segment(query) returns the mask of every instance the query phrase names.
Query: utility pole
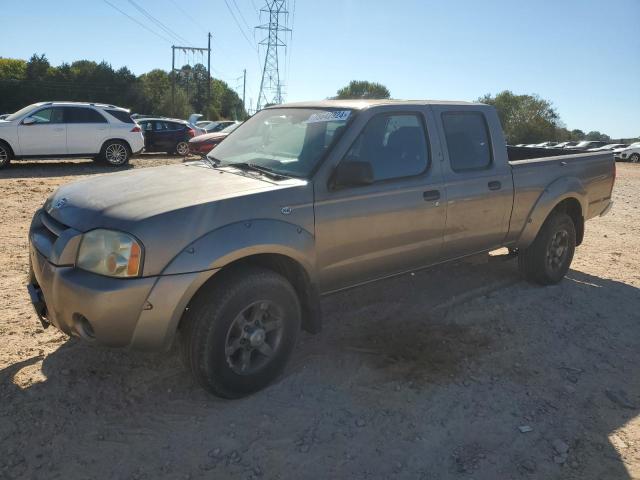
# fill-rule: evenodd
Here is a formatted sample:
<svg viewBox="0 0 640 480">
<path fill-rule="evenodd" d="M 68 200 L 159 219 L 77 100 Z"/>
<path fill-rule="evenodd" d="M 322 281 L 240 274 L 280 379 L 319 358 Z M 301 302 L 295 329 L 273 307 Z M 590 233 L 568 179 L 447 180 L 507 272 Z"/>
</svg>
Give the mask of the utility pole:
<svg viewBox="0 0 640 480">
<path fill-rule="evenodd" d="M 175 116 L 175 87 L 176 79 L 175 56 L 176 50 L 181 50 L 186 53 L 188 51 L 193 53 L 198 52 L 208 52 L 208 66 L 207 70 L 208 76 L 208 89 L 207 93 L 209 106 L 211 99 L 211 70 L 210 66 L 211 54 L 211 40 L 212 36 L 210 32 L 208 34 L 208 48 L 202 48 L 172 45 L 172 63 L 171 78 L 172 84 L 171 88 L 172 94 L 172 115 Z"/>
<path fill-rule="evenodd" d="M 243 103 L 243 107 L 246 113 L 246 104 L 245 100 L 246 90 L 246 69 L 244 69 L 243 74 L 244 79 L 243 80 L 243 94 L 242 99 Z"/>
<path fill-rule="evenodd" d="M 175 116 L 175 46 L 172 45 L 172 60 L 171 79 L 172 83 L 171 92 L 171 112 L 172 116 Z"/>
<path fill-rule="evenodd" d="M 287 47 L 283 40 L 287 32 L 292 30 L 286 27 L 286 20 L 281 17 L 288 15 L 286 8 L 286 0 L 266 0 L 265 7 L 260 10 L 268 15 L 269 19 L 268 23 L 255 27 L 268 32 L 267 37 L 259 43 L 267 46 L 257 106 L 258 111 L 268 104 L 279 104 L 283 102 L 282 89 L 280 78 L 278 58 L 278 51 L 279 47 Z"/>
<path fill-rule="evenodd" d="M 207 72 L 208 70 L 207 91 L 207 107 L 210 107 L 211 103 L 211 40 L 212 36 L 210 32 L 208 32 L 208 65 Z"/>
</svg>

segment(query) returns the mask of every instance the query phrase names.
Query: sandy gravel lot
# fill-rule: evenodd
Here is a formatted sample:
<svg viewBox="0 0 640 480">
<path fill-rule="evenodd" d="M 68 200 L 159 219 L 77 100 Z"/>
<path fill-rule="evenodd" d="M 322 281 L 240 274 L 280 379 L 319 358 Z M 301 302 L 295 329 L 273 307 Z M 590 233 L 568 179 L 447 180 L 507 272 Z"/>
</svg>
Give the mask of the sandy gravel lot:
<svg viewBox="0 0 640 480">
<path fill-rule="evenodd" d="M 51 328 L 43 330 L 32 312 L 24 285 L 27 272 L 27 230 L 33 212 L 58 185 L 107 170 L 88 161 L 16 163 L 0 176 L 0 478 L 235 479 L 530 479 L 640 479 L 640 165 L 619 164 L 614 209 L 608 216 L 590 222 L 568 278 L 558 286 L 541 288 L 519 280 L 513 260 L 484 257 L 371 285 L 324 299 L 325 331 L 317 336 L 303 334 L 293 359 L 280 381 L 264 391 L 240 401 L 222 401 L 201 391 L 184 372 L 176 353 L 148 354 L 100 348 L 71 339 Z M 134 168 L 179 161 L 156 156 L 133 160 Z"/>
</svg>

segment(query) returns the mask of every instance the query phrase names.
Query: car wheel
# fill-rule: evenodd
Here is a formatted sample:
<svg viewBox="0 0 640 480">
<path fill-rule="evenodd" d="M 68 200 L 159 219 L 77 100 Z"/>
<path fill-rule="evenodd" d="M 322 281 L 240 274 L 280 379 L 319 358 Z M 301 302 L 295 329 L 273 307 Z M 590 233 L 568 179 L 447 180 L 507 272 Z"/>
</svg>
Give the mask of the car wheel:
<svg viewBox="0 0 640 480">
<path fill-rule="evenodd" d="M 282 276 L 272 271 L 259 268 L 243 268 L 234 271 L 198 294 L 186 311 L 179 331 L 180 345 L 184 360 L 197 382 L 207 390 L 218 396 L 226 398 L 239 398 L 260 390 L 273 381 L 283 370 L 295 345 L 301 322 L 301 311 L 298 298 L 292 285 Z"/>
<path fill-rule="evenodd" d="M 629 157 L 629 161 L 633 163 L 639 163 L 640 161 L 640 154 L 636 153 L 634 153 Z"/>
<path fill-rule="evenodd" d="M 181 156 L 187 156 L 189 153 L 189 147 L 188 142 L 183 141 L 181 142 L 180 142 L 176 145 L 175 150 L 176 154 L 177 154 Z"/>
<path fill-rule="evenodd" d="M 558 284 L 566 274 L 571 264 L 575 250 L 576 242 L 575 226 L 570 216 L 562 212 L 553 212 L 546 220 L 534 241 L 528 248 L 519 251 L 518 260 L 520 269 L 527 280 L 543 285 Z"/>
<path fill-rule="evenodd" d="M 11 149 L 4 142 L 0 142 L 0 169 L 5 167 L 8 166 L 11 160 L 12 156 Z"/>
<path fill-rule="evenodd" d="M 125 142 L 118 140 L 111 140 L 104 144 L 100 157 L 104 162 L 111 166 L 117 167 L 126 165 L 128 163 L 131 153 L 128 146 Z"/>
</svg>

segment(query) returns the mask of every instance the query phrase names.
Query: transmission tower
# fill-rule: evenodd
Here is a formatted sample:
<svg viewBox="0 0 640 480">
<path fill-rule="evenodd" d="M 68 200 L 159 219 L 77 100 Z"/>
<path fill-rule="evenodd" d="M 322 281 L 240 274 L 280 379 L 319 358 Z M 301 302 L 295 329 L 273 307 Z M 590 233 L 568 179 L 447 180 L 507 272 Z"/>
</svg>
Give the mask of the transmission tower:
<svg viewBox="0 0 640 480">
<path fill-rule="evenodd" d="M 268 31 L 268 36 L 259 43 L 266 46 L 265 58 L 257 105 L 257 109 L 259 110 L 268 104 L 279 104 L 283 102 L 283 95 L 279 69 L 278 53 L 279 47 L 286 47 L 284 40 L 287 32 L 292 30 L 286 27 L 288 12 L 286 8 L 286 0 L 266 0 L 266 4 L 260 11 L 268 15 L 268 23 L 261 25 L 255 28 Z"/>
</svg>

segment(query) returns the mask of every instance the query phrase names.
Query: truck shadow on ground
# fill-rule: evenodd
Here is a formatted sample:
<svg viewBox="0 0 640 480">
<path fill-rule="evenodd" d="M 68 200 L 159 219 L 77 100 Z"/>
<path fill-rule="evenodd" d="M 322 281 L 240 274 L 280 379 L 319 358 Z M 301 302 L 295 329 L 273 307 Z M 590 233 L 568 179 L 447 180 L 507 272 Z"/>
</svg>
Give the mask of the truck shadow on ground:
<svg viewBox="0 0 640 480">
<path fill-rule="evenodd" d="M 494 261 L 486 265 L 463 264 L 404 276 L 324 298 L 325 331 L 318 336 L 303 335 L 290 366 L 281 380 L 263 392 L 239 401 L 221 401 L 200 390 L 186 374 L 175 354 L 146 354 L 105 349 L 71 339 L 43 359 L 35 356 L 0 371 L 0 392 L 2 396 L 0 439 L 0 469 L 10 476 L 45 478 L 51 473 L 70 474 L 83 466 L 85 474 L 127 476 L 139 469 L 140 441 L 159 457 L 169 441 L 175 465 L 202 475 L 208 464 L 223 476 L 240 475 L 260 458 L 273 456 L 275 447 L 293 463 L 301 454 L 299 439 L 311 418 L 334 419 L 344 411 L 362 411 L 370 416 L 368 430 L 355 440 L 332 437 L 332 441 L 315 440 L 318 458 L 336 454 L 356 440 L 369 455 L 342 468 L 346 477 L 365 468 L 385 473 L 390 460 L 375 450 L 385 443 L 389 426 L 375 423 L 379 409 L 399 412 L 410 420 L 395 427 L 429 439 L 428 445 L 411 444 L 408 450 L 434 479 L 472 472 L 474 478 L 498 478 L 511 468 L 525 478 L 632 478 L 608 437 L 640 414 L 640 376 L 636 370 L 640 339 L 637 313 L 640 309 L 640 291 L 633 286 L 572 271 L 560 286 L 541 288 L 519 281 L 512 261 Z M 281 409 L 283 421 L 259 434 L 262 447 L 242 450 L 256 435 L 255 425 L 264 425 L 266 415 L 275 415 L 273 408 Z M 305 479 L 304 458 L 302 470 L 263 459 L 269 476 L 290 475 Z M 62 465 L 55 462 L 49 469 L 40 469 L 57 449 L 77 452 Z M 171 476 L 161 459 L 143 469 L 152 478 Z M 561 456 L 549 444 L 555 438 L 564 439 L 570 450 Z M 26 431 L 34 448 L 14 443 L 12 439 Z M 523 435 L 515 427 L 526 423 L 533 425 L 534 431 Z M 220 459 L 210 452 L 211 444 L 221 445 Z M 417 467 L 399 478 L 417 478 Z M 317 473 L 326 478 L 332 471 L 320 467 Z M 230 424 L 236 432 L 227 439 Z"/>
</svg>

